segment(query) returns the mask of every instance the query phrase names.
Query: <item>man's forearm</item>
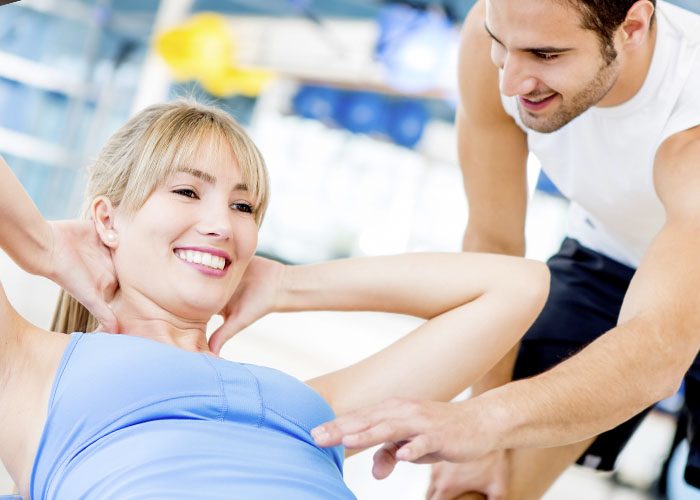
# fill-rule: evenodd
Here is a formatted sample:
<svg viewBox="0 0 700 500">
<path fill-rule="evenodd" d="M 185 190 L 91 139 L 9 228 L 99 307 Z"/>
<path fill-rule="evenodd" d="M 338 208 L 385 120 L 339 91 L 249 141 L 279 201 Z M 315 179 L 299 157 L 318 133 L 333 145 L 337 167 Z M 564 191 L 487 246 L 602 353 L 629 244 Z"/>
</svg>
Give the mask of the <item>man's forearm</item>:
<svg viewBox="0 0 700 500">
<path fill-rule="evenodd" d="M 464 236 L 462 250 L 468 252 L 494 253 L 522 257 L 525 255 L 525 244 L 524 235 L 517 235 L 513 236 L 507 235 L 485 234 L 488 232 L 468 226 Z"/>
<path fill-rule="evenodd" d="M 0 248 L 7 252 L 14 261 L 27 271 L 37 273 L 41 264 L 35 256 L 40 252 L 44 251 L 48 243 L 49 228 L 39 211 L 5 161 L 0 156 L 0 215 L 2 219 L 0 226 Z"/>
<path fill-rule="evenodd" d="M 522 448 L 538 448 L 565 445 L 586 439 L 612 428 L 668 395 L 673 384 L 687 368 L 664 362 L 669 357 L 655 355 L 663 348 L 658 337 L 648 324 L 640 320 L 633 320 L 612 330 L 591 344 L 581 352 L 539 376 L 510 383 L 464 403 L 468 413 L 475 411 L 483 426 L 497 440 L 497 449 Z"/>
</svg>

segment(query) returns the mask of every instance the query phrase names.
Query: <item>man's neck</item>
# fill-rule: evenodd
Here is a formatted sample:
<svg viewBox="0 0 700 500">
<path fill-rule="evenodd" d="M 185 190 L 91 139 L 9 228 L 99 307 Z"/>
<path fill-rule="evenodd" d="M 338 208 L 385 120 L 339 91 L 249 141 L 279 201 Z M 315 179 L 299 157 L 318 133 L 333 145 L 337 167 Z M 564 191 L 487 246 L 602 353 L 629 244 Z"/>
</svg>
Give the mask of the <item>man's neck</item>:
<svg viewBox="0 0 700 500">
<path fill-rule="evenodd" d="M 622 69 L 618 78 L 614 85 L 608 93 L 597 105 L 597 107 L 611 107 L 620 105 L 634 97 L 641 89 L 645 82 L 650 69 L 654 54 L 658 30 L 658 20 L 652 26 L 646 43 L 635 50 L 627 53 Z"/>
</svg>

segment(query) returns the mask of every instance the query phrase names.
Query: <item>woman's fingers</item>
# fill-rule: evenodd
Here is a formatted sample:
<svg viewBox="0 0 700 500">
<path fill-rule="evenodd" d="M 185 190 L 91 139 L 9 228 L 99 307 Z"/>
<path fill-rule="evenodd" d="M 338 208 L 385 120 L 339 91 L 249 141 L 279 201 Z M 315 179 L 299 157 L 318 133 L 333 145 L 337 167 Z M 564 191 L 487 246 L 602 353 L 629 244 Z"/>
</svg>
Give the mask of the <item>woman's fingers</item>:
<svg viewBox="0 0 700 500">
<path fill-rule="evenodd" d="M 212 333 L 208 342 L 210 350 L 217 355 L 220 355 L 220 352 L 224 344 L 239 332 L 247 325 L 241 322 L 238 316 L 224 316 L 224 323 Z"/>
<path fill-rule="evenodd" d="M 99 323 L 99 330 L 109 333 L 119 333 L 119 327 L 117 319 L 113 312 L 105 302 L 101 301 L 90 305 L 86 305 L 86 307 Z"/>
</svg>

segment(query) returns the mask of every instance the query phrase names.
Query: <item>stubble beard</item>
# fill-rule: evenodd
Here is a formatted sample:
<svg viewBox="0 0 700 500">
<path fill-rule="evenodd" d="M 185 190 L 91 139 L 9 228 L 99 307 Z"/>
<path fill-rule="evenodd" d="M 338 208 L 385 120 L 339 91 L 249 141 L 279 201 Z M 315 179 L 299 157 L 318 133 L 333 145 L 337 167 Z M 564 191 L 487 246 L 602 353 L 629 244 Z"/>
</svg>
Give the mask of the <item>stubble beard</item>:
<svg viewBox="0 0 700 500">
<path fill-rule="evenodd" d="M 572 97 L 563 99 L 559 107 L 550 115 L 540 116 L 533 114 L 522 108 L 518 101 L 518 110 L 523 124 L 528 128 L 541 133 L 551 133 L 559 130 L 593 106 L 600 102 L 608 93 L 617 81 L 618 75 L 617 71 L 618 62 L 616 58 L 608 63 L 604 63 L 589 83 L 580 91 Z"/>
</svg>

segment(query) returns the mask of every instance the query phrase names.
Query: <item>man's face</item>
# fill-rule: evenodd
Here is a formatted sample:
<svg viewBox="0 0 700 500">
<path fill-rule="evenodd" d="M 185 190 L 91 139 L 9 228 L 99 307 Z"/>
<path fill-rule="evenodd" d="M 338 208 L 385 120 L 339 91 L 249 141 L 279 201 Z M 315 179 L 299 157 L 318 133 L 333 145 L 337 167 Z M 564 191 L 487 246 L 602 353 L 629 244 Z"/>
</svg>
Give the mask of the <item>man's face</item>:
<svg viewBox="0 0 700 500">
<path fill-rule="evenodd" d="M 602 100 L 614 85 L 619 75 L 619 65 L 617 59 L 608 62 L 603 58 L 600 41 L 594 32 L 581 28 L 581 12 L 566 3 L 552 0 L 487 0 L 485 27 L 493 39 L 491 54 L 492 60 L 501 70 L 501 93 L 506 96 L 517 96 L 520 116 L 525 126 L 539 132 L 549 133 L 559 129 Z"/>
</svg>

